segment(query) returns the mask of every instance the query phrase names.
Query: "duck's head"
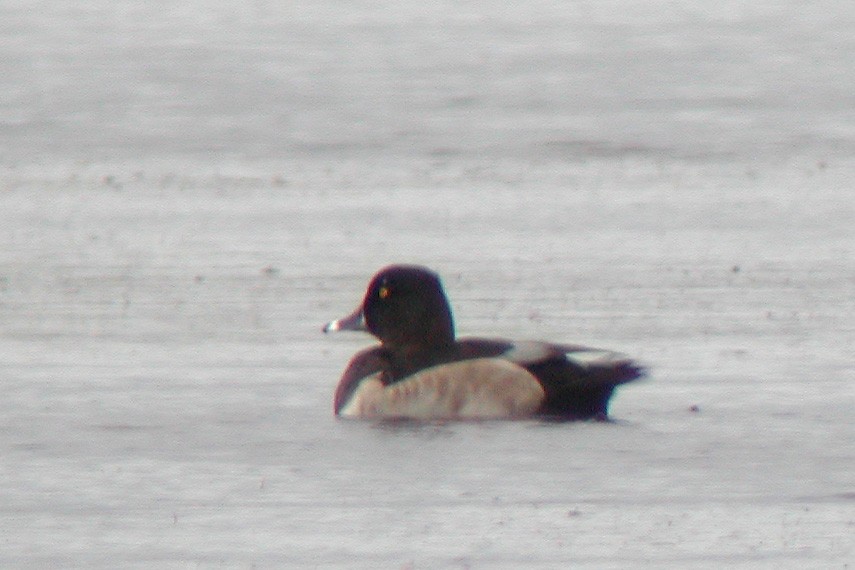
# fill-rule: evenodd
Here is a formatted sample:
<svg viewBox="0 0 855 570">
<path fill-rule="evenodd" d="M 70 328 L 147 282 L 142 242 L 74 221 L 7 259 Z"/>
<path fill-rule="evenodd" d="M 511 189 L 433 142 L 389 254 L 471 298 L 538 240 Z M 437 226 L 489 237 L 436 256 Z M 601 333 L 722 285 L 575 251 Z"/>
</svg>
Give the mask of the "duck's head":
<svg viewBox="0 0 855 570">
<path fill-rule="evenodd" d="M 452 313 L 439 276 L 428 268 L 412 265 L 393 265 L 380 270 L 371 280 L 362 303 L 350 316 L 329 323 L 324 327 L 323 332 L 343 330 L 365 330 L 379 339 L 385 347 L 429 347 L 454 343 L 454 331 Z"/>
</svg>

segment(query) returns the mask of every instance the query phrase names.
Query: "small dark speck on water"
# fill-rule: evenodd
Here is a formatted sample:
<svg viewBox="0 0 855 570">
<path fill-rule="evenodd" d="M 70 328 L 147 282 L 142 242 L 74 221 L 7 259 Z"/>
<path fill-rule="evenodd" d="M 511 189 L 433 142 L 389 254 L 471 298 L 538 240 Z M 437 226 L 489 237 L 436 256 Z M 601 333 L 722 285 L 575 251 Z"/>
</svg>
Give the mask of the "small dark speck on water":
<svg viewBox="0 0 855 570">
<path fill-rule="evenodd" d="M 117 180 L 115 176 L 111 175 L 105 175 L 100 179 L 103 185 L 115 190 L 122 190 L 122 184 Z"/>
</svg>

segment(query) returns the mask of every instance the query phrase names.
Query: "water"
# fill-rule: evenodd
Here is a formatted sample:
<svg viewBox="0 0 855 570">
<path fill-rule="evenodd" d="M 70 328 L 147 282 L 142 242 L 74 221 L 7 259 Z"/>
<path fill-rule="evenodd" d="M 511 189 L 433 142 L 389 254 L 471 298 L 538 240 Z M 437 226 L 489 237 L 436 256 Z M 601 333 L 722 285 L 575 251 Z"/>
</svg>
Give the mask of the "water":
<svg viewBox="0 0 855 570">
<path fill-rule="evenodd" d="M 459 568 L 789 567 L 847 568 L 855 561 L 853 378 L 855 291 L 852 230 L 853 132 L 853 9 L 848 3 L 684 6 L 624 1 L 597 5 L 409 4 L 191 4 L 0 4 L 0 356 L 0 531 L 0 567 Z M 613 424 L 514 422 L 428 425 L 335 421 L 331 393 L 348 357 L 371 340 L 358 335 L 322 336 L 321 325 L 354 309 L 372 272 L 392 261 L 422 262 L 443 274 L 460 332 L 582 343 L 625 351 L 651 367 L 650 380 L 620 389 L 612 405 Z"/>
</svg>

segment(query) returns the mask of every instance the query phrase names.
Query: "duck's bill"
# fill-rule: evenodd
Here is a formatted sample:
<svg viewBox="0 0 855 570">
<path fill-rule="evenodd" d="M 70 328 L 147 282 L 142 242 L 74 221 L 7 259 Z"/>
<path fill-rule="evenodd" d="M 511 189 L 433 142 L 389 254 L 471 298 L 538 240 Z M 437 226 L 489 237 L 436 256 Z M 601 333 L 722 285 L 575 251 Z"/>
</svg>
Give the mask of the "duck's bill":
<svg viewBox="0 0 855 570">
<path fill-rule="evenodd" d="M 356 331 L 366 331 L 366 326 L 362 307 L 359 307 L 355 312 L 348 316 L 341 319 L 335 320 L 328 323 L 323 327 L 322 331 L 325 333 L 347 330 Z"/>
</svg>

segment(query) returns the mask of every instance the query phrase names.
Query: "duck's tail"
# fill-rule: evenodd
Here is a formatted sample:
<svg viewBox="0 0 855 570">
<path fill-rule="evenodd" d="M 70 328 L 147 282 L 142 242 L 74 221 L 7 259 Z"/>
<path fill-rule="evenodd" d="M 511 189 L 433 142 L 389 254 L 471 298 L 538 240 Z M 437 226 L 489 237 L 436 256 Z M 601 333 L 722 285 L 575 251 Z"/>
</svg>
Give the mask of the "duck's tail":
<svg viewBox="0 0 855 570">
<path fill-rule="evenodd" d="M 633 381 L 641 378 L 645 376 L 647 371 L 643 366 L 629 359 L 625 358 L 624 359 L 607 363 L 593 363 L 585 367 L 591 377 L 589 381 L 595 384 L 608 384 L 615 386 Z"/>
<path fill-rule="evenodd" d="M 543 414 L 564 419 L 607 419 L 609 402 L 616 386 L 636 380 L 645 376 L 646 372 L 644 367 L 623 355 L 613 352 L 585 349 L 567 351 L 566 360 L 546 362 L 533 371 L 543 384 L 547 394 L 543 407 Z"/>
</svg>

